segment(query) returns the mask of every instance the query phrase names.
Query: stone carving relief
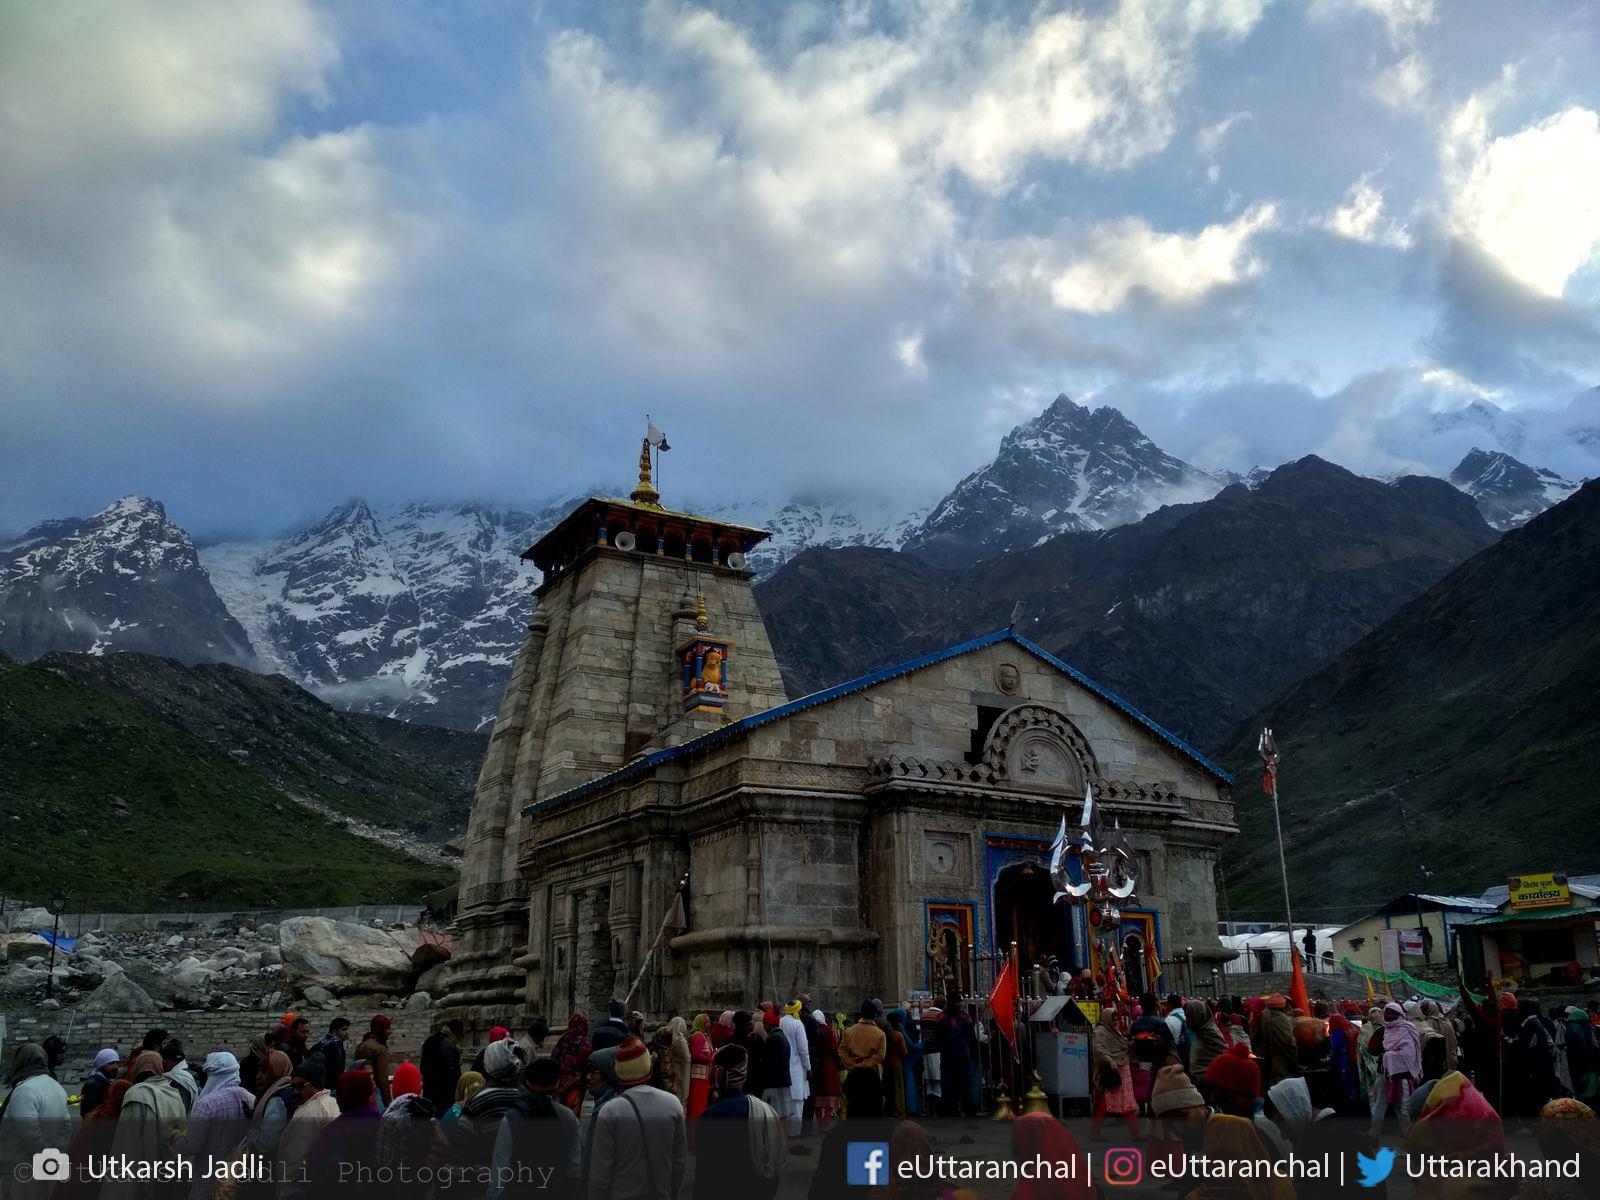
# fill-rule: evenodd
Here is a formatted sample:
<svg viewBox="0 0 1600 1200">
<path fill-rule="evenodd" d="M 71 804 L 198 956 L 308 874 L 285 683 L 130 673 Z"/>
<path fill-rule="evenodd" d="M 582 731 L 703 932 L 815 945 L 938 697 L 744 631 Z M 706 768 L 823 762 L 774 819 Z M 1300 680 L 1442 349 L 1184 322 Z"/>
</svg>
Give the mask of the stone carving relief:
<svg viewBox="0 0 1600 1200">
<path fill-rule="evenodd" d="M 1022 678 L 1020 670 L 1014 663 L 1002 662 L 995 669 L 995 683 L 998 690 L 1005 695 L 1015 695 L 1020 691 Z"/>
<path fill-rule="evenodd" d="M 1086 739 L 1063 715 L 1042 705 L 1024 704 L 1008 711 L 993 725 L 985 747 L 984 762 L 997 774 L 1024 788 L 1080 794 L 1087 780 L 1098 777 L 1098 769 Z"/>
</svg>

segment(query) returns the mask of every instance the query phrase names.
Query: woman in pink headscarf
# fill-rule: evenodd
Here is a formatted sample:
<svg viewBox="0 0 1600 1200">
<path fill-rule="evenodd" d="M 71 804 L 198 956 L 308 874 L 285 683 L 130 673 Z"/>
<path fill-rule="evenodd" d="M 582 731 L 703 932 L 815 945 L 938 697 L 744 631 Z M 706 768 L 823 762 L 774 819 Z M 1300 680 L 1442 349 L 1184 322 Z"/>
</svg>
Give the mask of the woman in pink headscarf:
<svg viewBox="0 0 1600 1200">
<path fill-rule="evenodd" d="M 1420 1034 L 1399 1003 L 1391 1002 L 1383 1009 L 1383 1050 L 1381 1062 L 1386 1098 L 1389 1107 L 1396 1110 L 1403 1134 L 1411 1127 L 1406 1102 L 1422 1077 Z"/>
</svg>

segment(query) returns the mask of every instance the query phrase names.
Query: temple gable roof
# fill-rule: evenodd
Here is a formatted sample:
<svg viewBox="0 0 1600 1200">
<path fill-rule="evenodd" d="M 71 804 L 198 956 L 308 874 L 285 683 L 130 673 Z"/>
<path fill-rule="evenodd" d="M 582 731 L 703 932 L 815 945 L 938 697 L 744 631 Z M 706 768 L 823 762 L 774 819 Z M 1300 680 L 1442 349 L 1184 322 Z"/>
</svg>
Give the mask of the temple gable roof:
<svg viewBox="0 0 1600 1200">
<path fill-rule="evenodd" d="M 649 773 L 663 765 L 682 758 L 711 751 L 747 736 L 756 729 L 948 660 L 1003 643 L 1011 643 L 1066 676 L 1227 787 L 1234 785 L 1233 777 L 1178 736 L 1160 725 L 1121 697 L 1009 627 L 926 655 L 888 666 L 751 715 L 678 745 L 649 753 L 605 775 L 524 808 L 529 813 L 558 806 Z"/>
</svg>

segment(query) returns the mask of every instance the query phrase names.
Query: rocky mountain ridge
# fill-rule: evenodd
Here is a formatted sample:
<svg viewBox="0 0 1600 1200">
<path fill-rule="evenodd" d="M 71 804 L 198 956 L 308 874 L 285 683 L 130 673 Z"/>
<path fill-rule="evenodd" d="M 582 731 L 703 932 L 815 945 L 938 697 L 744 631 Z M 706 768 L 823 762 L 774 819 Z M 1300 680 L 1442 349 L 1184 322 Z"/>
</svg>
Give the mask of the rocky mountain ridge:
<svg viewBox="0 0 1600 1200">
<path fill-rule="evenodd" d="M 583 498 L 576 493 L 517 508 L 473 503 L 344 504 L 284 536 L 195 544 L 154 501 L 126 497 L 90 518 L 48 522 L 0 545 L 0 647 L 28 659 L 50 650 L 152 652 L 190 661 L 232 661 L 283 674 L 345 709 L 464 729 L 485 728 L 492 720 L 531 609 L 538 574 L 517 556 Z M 1088 408 L 1061 395 L 1037 417 L 1010 431 L 992 461 L 960 482 L 931 511 L 907 511 L 885 500 L 671 498 L 674 506 L 773 531 L 749 561 L 761 581 L 810 548 L 909 550 L 900 568 L 919 578 L 922 562 L 961 571 L 982 558 L 1024 553 L 1054 537 L 1125 527 L 1162 507 L 1213 497 L 1234 477 L 1200 470 L 1165 452 L 1113 407 Z M 1460 478 L 1498 529 L 1509 527 L 1556 496 L 1563 481 L 1542 477 L 1543 501 L 1525 485 L 1529 470 L 1501 450 L 1502 467 L 1465 472 Z M 1458 437 L 1462 423 L 1514 438 L 1516 418 L 1484 401 L 1444 418 L 1443 436 Z M 1240 481 L 1260 489 L 1272 473 L 1259 467 Z M 599 494 L 621 494 L 626 487 L 601 486 Z"/>
<path fill-rule="evenodd" d="M 883 551 L 806 551 L 757 588 L 790 694 L 800 694 L 873 668 L 1004 627 L 1020 601 L 1021 630 L 1197 745 L 1214 744 L 1270 696 L 1337 654 L 1453 567 L 1491 543 L 1495 536 L 1466 496 L 1440 479 L 1411 476 L 1389 483 L 1363 478 L 1313 456 L 1279 468 L 1254 488 L 1234 483 L 1208 501 L 1163 507 L 1139 522 L 1105 532 L 1061 534 L 1029 549 L 954 569 Z"/>
<path fill-rule="evenodd" d="M 1491 526 L 1502 531 L 1518 527 L 1575 492 L 1582 483 L 1566 480 L 1551 470 L 1529 466 L 1508 454 L 1474 447 L 1450 474 L 1450 482 L 1472 497 Z"/>
</svg>

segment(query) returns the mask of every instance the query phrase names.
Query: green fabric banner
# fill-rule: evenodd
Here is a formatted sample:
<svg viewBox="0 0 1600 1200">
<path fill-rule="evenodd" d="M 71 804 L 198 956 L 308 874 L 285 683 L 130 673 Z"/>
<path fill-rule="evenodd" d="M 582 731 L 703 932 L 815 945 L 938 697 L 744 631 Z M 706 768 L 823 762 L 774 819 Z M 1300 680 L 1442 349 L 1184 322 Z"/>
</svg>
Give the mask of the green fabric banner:
<svg viewBox="0 0 1600 1200">
<path fill-rule="evenodd" d="M 1392 988 L 1397 986 L 1409 992 L 1432 999 L 1454 999 L 1458 997 L 1457 989 L 1416 978 L 1404 971 L 1389 973 L 1376 969 L 1361 966 L 1344 957 L 1340 964 L 1349 972 L 1363 976 L 1375 982 L 1387 983 Z M 1468 995 L 1476 1002 L 1481 1002 L 1487 997 L 1469 991 Z"/>
</svg>

